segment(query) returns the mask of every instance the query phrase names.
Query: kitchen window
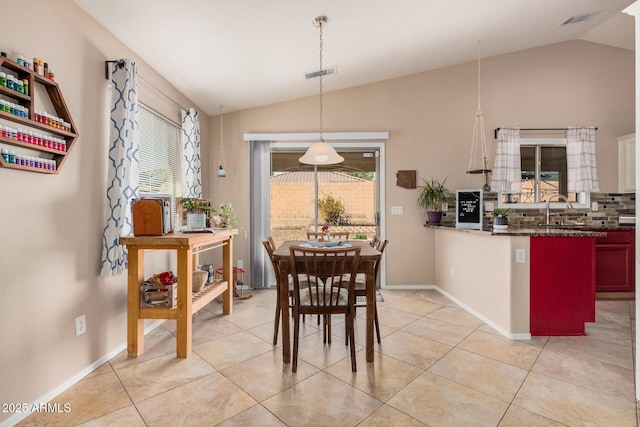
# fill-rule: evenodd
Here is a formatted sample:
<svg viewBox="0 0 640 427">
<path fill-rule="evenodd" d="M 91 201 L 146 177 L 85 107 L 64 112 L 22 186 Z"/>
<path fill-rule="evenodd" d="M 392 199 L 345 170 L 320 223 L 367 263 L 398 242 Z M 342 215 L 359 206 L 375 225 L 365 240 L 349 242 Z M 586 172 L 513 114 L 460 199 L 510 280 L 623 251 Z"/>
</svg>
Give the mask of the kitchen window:
<svg viewBox="0 0 640 427">
<path fill-rule="evenodd" d="M 521 166 L 521 185 L 519 193 L 509 194 L 500 193 L 499 202 L 500 206 L 519 209 L 544 207 L 546 203 L 552 196 L 560 194 L 568 198 L 574 208 L 589 207 L 589 193 L 568 193 L 567 188 L 567 169 L 566 138 L 522 138 L 520 144 Z M 566 202 L 554 201 L 551 206 L 564 207 Z"/>
<path fill-rule="evenodd" d="M 160 193 L 171 194 L 174 198 L 182 196 L 182 177 L 180 136 L 181 126 L 141 103 L 138 118 L 139 125 L 138 132 L 139 156 L 139 192 L 144 193 Z"/>
</svg>

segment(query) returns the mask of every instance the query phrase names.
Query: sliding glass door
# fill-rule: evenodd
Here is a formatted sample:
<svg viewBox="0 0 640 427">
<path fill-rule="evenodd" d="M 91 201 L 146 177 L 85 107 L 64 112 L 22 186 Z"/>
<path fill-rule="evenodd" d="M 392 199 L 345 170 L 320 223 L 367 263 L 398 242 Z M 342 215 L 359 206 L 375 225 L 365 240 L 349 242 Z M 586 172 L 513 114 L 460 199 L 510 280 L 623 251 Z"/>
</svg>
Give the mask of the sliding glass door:
<svg viewBox="0 0 640 427">
<path fill-rule="evenodd" d="M 276 284 L 269 261 L 264 255 L 260 239 L 271 234 L 277 246 L 286 240 L 306 240 L 306 232 L 326 225 L 333 231 L 349 231 L 350 238 L 369 239 L 376 235 L 384 235 L 383 197 L 384 167 L 384 144 L 380 142 L 330 142 L 345 160 L 342 164 L 316 167 L 297 162 L 311 143 L 279 142 L 258 143 L 254 141 L 252 151 L 252 218 L 252 248 L 251 253 L 252 287 L 268 287 Z M 318 203 L 318 213 L 316 222 L 316 203 Z M 316 198 L 316 184 L 318 189 Z"/>
</svg>

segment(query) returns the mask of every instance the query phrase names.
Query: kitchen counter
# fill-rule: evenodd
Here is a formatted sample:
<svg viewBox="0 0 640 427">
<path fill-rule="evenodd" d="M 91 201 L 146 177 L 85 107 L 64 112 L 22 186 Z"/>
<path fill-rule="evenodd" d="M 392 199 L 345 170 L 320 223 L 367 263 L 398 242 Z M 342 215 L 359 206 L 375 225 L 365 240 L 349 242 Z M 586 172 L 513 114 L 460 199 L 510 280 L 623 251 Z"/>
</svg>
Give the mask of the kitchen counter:
<svg viewBox="0 0 640 427">
<path fill-rule="evenodd" d="M 568 226 L 551 226 L 549 227 L 543 226 L 528 228 L 509 227 L 507 230 L 473 230 L 437 225 L 426 224 L 425 227 L 429 228 L 476 234 L 484 235 L 503 236 L 553 237 L 602 237 L 606 236 L 606 229 L 597 229 Z"/>
<path fill-rule="evenodd" d="M 511 227 L 504 231 L 459 229 L 454 227 L 425 225 L 426 232 L 434 233 L 435 269 L 435 278 L 438 290 L 507 337 L 515 339 L 528 339 L 533 335 L 585 335 L 584 323 L 595 321 L 595 238 L 608 235 L 606 230 L 592 230 L 551 227 L 521 228 Z"/>
</svg>

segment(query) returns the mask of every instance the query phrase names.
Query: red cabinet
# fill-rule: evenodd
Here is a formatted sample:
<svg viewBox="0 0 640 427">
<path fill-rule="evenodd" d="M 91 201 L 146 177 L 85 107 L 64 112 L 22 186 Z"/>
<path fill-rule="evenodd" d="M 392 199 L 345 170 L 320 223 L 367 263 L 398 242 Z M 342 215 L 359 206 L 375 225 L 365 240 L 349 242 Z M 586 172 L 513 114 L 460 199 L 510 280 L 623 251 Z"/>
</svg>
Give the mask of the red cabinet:
<svg viewBox="0 0 640 427">
<path fill-rule="evenodd" d="M 635 229 L 628 230 L 607 230 L 607 237 L 596 237 L 596 292 L 635 292 Z"/>
<path fill-rule="evenodd" d="M 560 336 L 585 335 L 585 322 L 595 322 L 595 237 L 531 237 L 530 242 L 530 333 L 534 336 Z"/>
</svg>

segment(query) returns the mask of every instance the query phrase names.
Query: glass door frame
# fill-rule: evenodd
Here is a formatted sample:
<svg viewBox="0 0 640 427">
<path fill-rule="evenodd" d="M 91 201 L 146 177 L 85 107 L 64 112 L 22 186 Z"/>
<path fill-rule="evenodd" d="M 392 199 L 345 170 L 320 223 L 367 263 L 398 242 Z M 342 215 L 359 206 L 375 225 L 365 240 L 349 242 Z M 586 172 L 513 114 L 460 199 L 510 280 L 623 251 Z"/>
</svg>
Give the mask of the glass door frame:
<svg viewBox="0 0 640 427">
<path fill-rule="evenodd" d="M 385 184 L 386 180 L 385 155 L 385 143 L 388 138 L 388 132 L 343 132 L 341 133 L 324 133 L 324 139 L 332 144 L 338 151 L 352 149 L 364 151 L 368 149 L 377 151 L 379 155 L 376 164 L 376 190 L 377 211 L 379 216 L 378 235 L 385 236 Z M 264 272 L 268 262 L 263 255 L 264 249 L 261 243 L 262 237 L 268 233 L 269 221 L 264 219 L 264 204 L 258 203 L 258 199 L 265 200 L 264 192 L 270 179 L 270 171 L 263 167 L 250 170 L 251 213 L 262 220 L 258 221 L 251 221 L 250 234 L 252 236 L 250 246 L 250 263 L 252 271 L 256 270 L 259 284 L 252 278 L 252 282 L 259 286 L 264 286 Z M 319 133 L 305 133 L 303 134 L 244 134 L 244 140 L 251 142 L 269 142 L 269 158 L 272 149 L 283 148 L 305 150 L 319 139 Z M 384 261 L 380 268 L 380 284 L 382 288 L 386 287 L 386 270 Z"/>
</svg>

